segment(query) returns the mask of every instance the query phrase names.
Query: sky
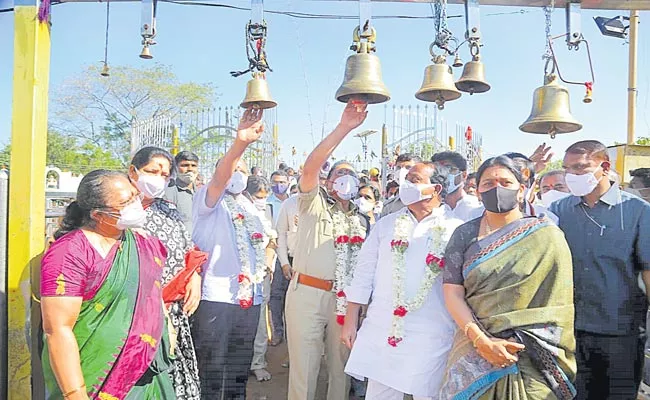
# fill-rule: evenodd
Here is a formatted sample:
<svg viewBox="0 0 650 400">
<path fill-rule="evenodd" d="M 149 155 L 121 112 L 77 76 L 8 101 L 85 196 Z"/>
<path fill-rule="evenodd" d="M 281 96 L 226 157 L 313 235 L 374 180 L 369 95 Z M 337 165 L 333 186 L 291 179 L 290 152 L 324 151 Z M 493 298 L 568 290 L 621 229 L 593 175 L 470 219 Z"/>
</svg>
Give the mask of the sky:
<svg viewBox="0 0 650 400">
<path fill-rule="evenodd" d="M 562 135 L 553 140 L 546 136 L 523 133 L 517 129 L 530 113 L 533 91 L 543 83 L 544 19 L 543 9 L 483 6 L 481 10 L 482 49 L 481 54 L 492 89 L 485 94 L 463 95 L 459 100 L 448 103 L 440 115 L 448 121 L 468 124 L 483 137 L 484 155 L 490 156 L 516 150 L 529 154 L 542 142 L 550 143 L 559 156 L 573 142 L 586 139 L 597 139 L 608 145 L 626 141 L 628 46 L 623 40 L 602 36 L 591 18 L 598 15 L 612 17 L 619 15 L 614 11 L 582 11 L 582 30 L 590 44 L 596 78 L 592 104 L 583 104 L 584 86 L 571 86 L 571 112 L 584 126 L 580 132 Z M 268 60 L 273 70 L 267 77 L 273 97 L 278 103 L 278 123 L 284 158 L 288 159 L 289 144 L 295 146 L 299 155 L 312 150 L 324 130 L 327 134 L 338 122 L 343 106 L 333 98 L 342 80 L 356 19 L 298 19 L 267 13 L 268 34 L 267 47 Z M 224 8 L 160 3 L 158 8 L 156 45 L 151 48 L 155 60 L 140 60 L 140 4 L 136 2 L 116 2 L 111 4 L 109 64 L 139 66 L 154 62 L 170 65 L 181 81 L 212 82 L 220 95 L 218 105 L 237 105 L 244 96 L 247 77 L 232 78 L 228 72 L 245 68 L 244 28 L 251 12 Z M 377 54 L 381 61 L 384 82 L 391 92 L 390 106 L 424 105 L 413 96 L 422 83 L 424 70 L 431 60 L 428 49 L 435 33 L 432 19 L 375 19 L 373 23 L 377 31 Z M 50 86 L 52 91 L 91 64 L 99 65 L 104 53 L 105 5 L 97 3 L 66 3 L 52 8 L 52 45 Z M 11 121 L 13 50 L 13 13 L 0 13 L 0 144 L 10 143 Z M 650 83 L 650 32 L 644 25 L 648 12 L 642 12 L 640 24 L 637 137 L 650 135 L 648 107 Z M 358 5 L 354 2 L 325 1 L 267 0 L 265 9 L 343 15 L 358 15 Z M 563 76 L 581 82 L 590 80 L 586 51 L 570 52 L 560 39 L 555 46 Z M 372 3 L 372 15 L 432 15 L 431 5 L 420 3 Z M 385 120 L 384 105 L 369 106 L 369 116 L 359 130 L 380 129 Z M 340 158 L 361 152 L 360 140 L 349 135 L 335 154 Z M 554 12 L 552 34 L 564 33 L 564 10 Z M 464 18 L 449 18 L 449 27 L 458 38 L 464 33 Z M 369 148 L 380 155 L 380 135 L 373 135 L 369 142 Z M 216 0 L 223 4 L 249 8 L 250 2 L 234 0 Z M 450 4 L 447 15 L 462 16 L 464 7 Z M 467 47 L 460 50 L 464 60 L 469 60 Z M 459 78 L 462 69 L 455 69 L 455 78 Z M 392 127 L 391 112 L 385 121 Z"/>
</svg>

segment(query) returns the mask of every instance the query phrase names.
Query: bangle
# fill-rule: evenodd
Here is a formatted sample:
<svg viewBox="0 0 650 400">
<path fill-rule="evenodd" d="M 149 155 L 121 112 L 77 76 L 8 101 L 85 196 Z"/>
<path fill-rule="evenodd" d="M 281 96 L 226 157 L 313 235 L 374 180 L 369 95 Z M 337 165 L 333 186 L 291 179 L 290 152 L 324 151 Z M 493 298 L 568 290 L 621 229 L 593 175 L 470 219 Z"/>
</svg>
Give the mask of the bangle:
<svg viewBox="0 0 650 400">
<path fill-rule="evenodd" d="M 73 390 L 63 394 L 63 397 L 66 398 L 73 394 L 78 392 L 86 388 L 86 385 L 84 384 L 79 387 Z"/>
<path fill-rule="evenodd" d="M 467 336 L 469 328 L 472 324 L 474 324 L 476 323 L 472 320 L 470 320 L 470 321 L 466 323 L 463 329 L 464 331 L 465 336 Z"/>
<path fill-rule="evenodd" d="M 479 339 L 483 337 L 483 332 L 480 333 L 480 334 L 476 336 L 476 337 L 473 341 L 473 347 L 476 348 L 477 348 L 477 343 Z"/>
</svg>

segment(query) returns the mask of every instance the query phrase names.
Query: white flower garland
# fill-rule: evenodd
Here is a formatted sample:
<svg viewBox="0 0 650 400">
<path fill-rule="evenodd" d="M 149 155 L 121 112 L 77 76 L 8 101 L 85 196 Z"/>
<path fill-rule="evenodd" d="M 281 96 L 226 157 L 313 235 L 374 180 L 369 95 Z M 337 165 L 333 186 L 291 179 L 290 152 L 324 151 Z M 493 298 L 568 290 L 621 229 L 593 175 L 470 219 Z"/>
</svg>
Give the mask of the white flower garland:
<svg viewBox="0 0 650 400">
<path fill-rule="evenodd" d="M 436 278 L 442 271 L 444 264 L 443 254 L 447 243 L 444 238 L 446 230 L 444 226 L 440 225 L 441 220 L 435 221 L 429 232 L 428 240 L 430 247 L 425 260 L 425 275 L 423 281 L 414 297 L 410 300 L 406 300 L 404 277 L 406 276 L 405 255 L 409 245 L 409 238 L 414 228 L 413 220 L 409 214 L 402 214 L 396 221 L 393 238 L 391 242 L 391 249 L 393 265 L 393 314 L 391 331 L 388 340 L 390 346 L 395 347 L 404 339 L 404 318 L 408 312 L 415 311 L 421 308 L 429 294 Z"/>
<path fill-rule="evenodd" d="M 347 311 L 347 301 L 345 295 L 344 290 L 351 282 L 358 260 L 358 254 L 366 236 L 366 228 L 362 225 L 360 217 L 356 213 L 352 215 L 347 215 L 342 212 L 338 211 L 332 215 L 335 252 L 336 258 L 335 280 L 333 290 L 336 294 L 336 316 L 338 324 L 343 325 L 345 316 Z"/>
<path fill-rule="evenodd" d="M 240 307 L 245 309 L 253 306 L 253 285 L 262 283 L 267 274 L 266 258 L 265 256 L 266 244 L 270 235 L 270 232 L 260 232 L 259 227 L 265 228 L 260 217 L 249 212 L 241 205 L 237 201 L 232 195 L 225 194 L 224 201 L 231 215 L 234 227 L 238 254 L 241 264 L 241 270 L 238 276 L 239 289 L 237 295 L 239 301 Z M 251 270 L 251 265 L 249 257 L 249 244 L 252 245 L 255 251 L 255 273 L 253 274 Z"/>
</svg>

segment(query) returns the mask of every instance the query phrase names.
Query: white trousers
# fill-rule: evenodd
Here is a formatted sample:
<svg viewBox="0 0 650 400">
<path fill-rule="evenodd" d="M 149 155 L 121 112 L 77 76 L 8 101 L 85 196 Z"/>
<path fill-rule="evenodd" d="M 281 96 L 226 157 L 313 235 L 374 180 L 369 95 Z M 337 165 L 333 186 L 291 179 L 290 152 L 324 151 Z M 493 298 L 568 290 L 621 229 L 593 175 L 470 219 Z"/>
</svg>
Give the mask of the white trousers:
<svg viewBox="0 0 650 400">
<path fill-rule="evenodd" d="M 368 400 L 403 400 L 405 394 L 397 390 L 390 387 L 384 385 L 376 381 L 369 379 L 365 399 Z M 425 397 L 413 396 L 413 400 L 432 400 L 432 397 Z"/>
</svg>

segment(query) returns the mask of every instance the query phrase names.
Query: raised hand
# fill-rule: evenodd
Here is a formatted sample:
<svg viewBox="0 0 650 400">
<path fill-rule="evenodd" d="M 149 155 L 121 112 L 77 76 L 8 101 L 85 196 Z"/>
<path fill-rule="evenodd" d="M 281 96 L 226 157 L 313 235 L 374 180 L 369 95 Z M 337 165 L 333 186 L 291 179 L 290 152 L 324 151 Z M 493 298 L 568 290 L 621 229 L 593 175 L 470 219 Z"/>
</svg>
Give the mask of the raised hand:
<svg viewBox="0 0 650 400">
<path fill-rule="evenodd" d="M 341 118 L 340 125 L 351 131 L 352 130 L 360 126 L 365 120 L 367 116 L 367 110 L 366 112 L 367 104 L 365 103 L 361 103 L 350 100 L 344 110 Z"/>
<path fill-rule="evenodd" d="M 551 146 L 547 146 L 546 143 L 542 143 L 535 151 L 530 157 L 531 161 L 535 164 L 535 174 L 539 173 L 544 170 L 555 154 L 551 151 Z"/>
<path fill-rule="evenodd" d="M 251 144 L 259 139 L 264 131 L 264 122 L 262 121 L 263 113 L 263 109 L 247 109 L 241 117 L 237 130 L 237 139 L 247 144 Z"/>
</svg>

